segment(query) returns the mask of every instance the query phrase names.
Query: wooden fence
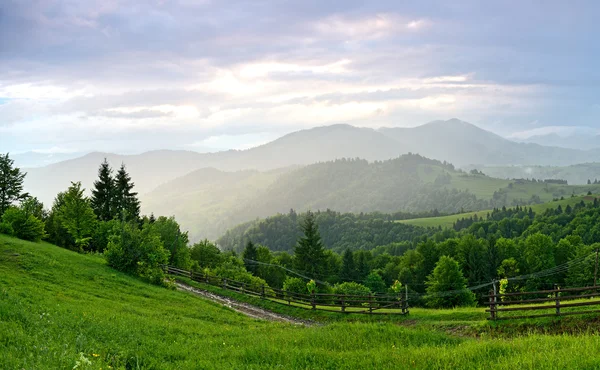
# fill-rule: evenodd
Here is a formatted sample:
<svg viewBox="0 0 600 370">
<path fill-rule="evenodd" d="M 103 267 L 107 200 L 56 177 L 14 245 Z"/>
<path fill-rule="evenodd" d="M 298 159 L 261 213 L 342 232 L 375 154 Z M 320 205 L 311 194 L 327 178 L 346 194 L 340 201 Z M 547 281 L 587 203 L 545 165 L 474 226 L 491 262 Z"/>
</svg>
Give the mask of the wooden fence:
<svg viewBox="0 0 600 370">
<path fill-rule="evenodd" d="M 254 285 L 226 278 L 184 270 L 170 266 L 164 266 L 165 273 L 185 277 L 195 281 L 215 286 L 247 295 L 258 297 L 282 304 L 316 310 L 321 310 L 330 312 L 368 314 L 396 314 L 405 315 L 409 313 L 407 296 L 400 294 L 396 296 L 379 294 L 357 295 L 323 294 L 317 293 L 305 294 L 287 291 L 270 287 L 266 285 Z"/>
<path fill-rule="evenodd" d="M 491 314 L 488 320 L 496 320 L 519 319 L 542 317 L 574 315 L 594 313 L 600 313 L 600 308 L 580 310 L 579 307 L 589 307 L 600 306 L 600 287 L 596 286 L 563 289 L 556 286 L 551 290 L 545 290 L 530 292 L 519 292 L 515 293 L 495 294 L 492 289 L 488 295 L 489 301 L 489 309 L 485 310 Z M 512 313 L 520 311 L 532 312 L 529 314 L 517 315 L 513 316 Z M 544 304 L 547 302 L 552 302 L 552 304 Z"/>
</svg>

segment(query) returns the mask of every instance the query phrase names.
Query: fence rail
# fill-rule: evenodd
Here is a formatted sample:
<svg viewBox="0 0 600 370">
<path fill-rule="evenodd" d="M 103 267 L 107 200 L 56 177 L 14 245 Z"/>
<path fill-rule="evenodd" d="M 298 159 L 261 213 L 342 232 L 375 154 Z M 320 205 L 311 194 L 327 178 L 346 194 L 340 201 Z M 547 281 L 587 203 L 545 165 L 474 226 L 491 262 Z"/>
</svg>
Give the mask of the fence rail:
<svg viewBox="0 0 600 370">
<path fill-rule="evenodd" d="M 488 320 L 503 320 L 558 316 L 576 315 L 600 312 L 600 286 L 594 286 L 562 289 L 557 286 L 551 290 L 545 290 L 530 292 L 521 292 L 498 294 L 494 294 L 494 290 L 490 290 L 490 294 L 485 297 L 489 297 L 489 308 L 485 311 L 491 314 Z M 525 311 L 529 312 L 534 311 L 532 314 L 524 315 L 506 315 L 498 316 L 502 313 L 511 313 L 516 311 Z M 570 310 L 576 307 L 599 306 L 597 310 Z M 535 298 L 531 298 L 542 295 L 546 297 Z M 547 302 L 553 302 L 553 304 L 543 304 Z M 583 294 L 572 294 L 579 292 Z M 581 302 L 571 302 L 577 300 Z"/>
<path fill-rule="evenodd" d="M 185 277 L 195 281 L 215 286 L 247 295 L 258 297 L 282 304 L 315 310 L 343 313 L 398 315 L 405 315 L 409 313 L 408 299 L 406 295 L 396 295 L 398 296 L 380 294 L 358 295 L 324 294 L 318 293 L 307 294 L 287 291 L 263 285 L 250 284 L 222 277 L 180 269 L 172 266 L 163 266 L 165 273 Z"/>
</svg>

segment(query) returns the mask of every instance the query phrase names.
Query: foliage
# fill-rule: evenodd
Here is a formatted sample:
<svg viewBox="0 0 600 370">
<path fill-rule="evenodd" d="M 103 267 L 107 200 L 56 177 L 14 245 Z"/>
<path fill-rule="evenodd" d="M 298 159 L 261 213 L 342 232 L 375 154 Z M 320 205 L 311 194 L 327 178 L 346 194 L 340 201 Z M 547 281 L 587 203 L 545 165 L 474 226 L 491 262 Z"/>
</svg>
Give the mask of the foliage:
<svg viewBox="0 0 600 370">
<path fill-rule="evenodd" d="M 189 242 L 188 233 L 186 232 L 181 232 L 180 227 L 174 217 L 169 217 L 161 216 L 152 223 L 148 222 L 149 227 L 158 234 L 164 247 L 169 253 L 169 259 L 168 264 L 182 269 L 189 269 L 191 265 L 190 250 L 188 247 Z"/>
<path fill-rule="evenodd" d="M 148 224 L 144 224 L 141 230 L 138 228 L 137 224 L 133 222 L 128 222 L 114 228 L 104 255 L 109 266 L 121 271 L 141 276 L 156 284 L 162 284 L 164 280 L 164 274 L 161 266 L 168 262 L 169 252 L 163 248 L 163 244 L 159 233 Z"/>
<path fill-rule="evenodd" d="M 98 179 L 94 183 L 94 187 L 92 190 L 92 195 L 90 199 L 90 203 L 95 213 L 100 221 L 109 221 L 114 218 L 119 216 L 117 210 L 114 206 L 114 198 L 116 195 L 115 181 L 112 175 L 112 170 L 105 157 L 98 170 Z"/>
<path fill-rule="evenodd" d="M 125 164 L 122 164 L 115 176 L 114 183 L 114 195 L 112 196 L 113 200 L 113 213 L 120 217 L 124 217 L 126 221 L 136 221 L 139 219 L 140 211 L 140 203 L 137 197 L 137 192 L 133 192 L 134 183 L 126 170 Z"/>
<path fill-rule="evenodd" d="M 85 189 L 81 189 L 81 182 L 76 182 L 71 185 L 64 194 L 63 202 L 57 212 L 57 217 L 60 224 L 70 235 L 73 239 L 78 250 L 82 251 L 87 248 L 91 240 L 95 228 L 96 218 L 88 198 L 83 195 Z"/>
<path fill-rule="evenodd" d="M 367 277 L 365 280 L 364 285 L 371 291 L 375 293 L 386 293 L 387 289 L 387 287 L 384 281 L 379 273 L 375 272 L 371 272 Z"/>
<path fill-rule="evenodd" d="M 212 269 L 222 263 L 223 257 L 221 252 L 216 245 L 206 239 L 193 245 L 190 251 L 190 257 L 195 270 L 199 270 L 207 268 Z"/>
<path fill-rule="evenodd" d="M 286 293 L 286 296 L 293 297 L 295 296 L 292 294 L 287 294 L 288 292 L 290 293 L 303 294 L 307 294 L 307 288 L 306 284 L 302 279 L 295 277 L 288 277 L 284 282 L 283 289 Z"/>
<path fill-rule="evenodd" d="M 14 160 L 9 158 L 9 152 L 4 155 L 0 155 L 0 218 L 8 208 L 15 202 L 26 198 L 28 194 L 23 193 L 23 183 L 26 173 L 21 172 L 21 170 L 14 166 Z"/>
<path fill-rule="evenodd" d="M 255 275 L 258 272 L 259 266 L 256 262 L 258 257 L 258 253 L 256 247 L 249 239 L 242 254 L 242 256 L 246 270 L 250 272 Z"/>
<path fill-rule="evenodd" d="M 11 206 L 6 210 L 2 216 L 0 225 L 0 232 L 10 235 L 13 235 L 21 239 L 33 241 L 39 241 L 46 236 L 44 222 L 33 214 L 27 211 L 26 207 L 17 207 Z"/>
<path fill-rule="evenodd" d="M 340 284 L 336 284 L 333 288 L 334 294 L 343 295 L 349 295 L 366 296 L 371 294 L 371 290 L 366 286 L 359 283 L 353 282 L 345 282 Z"/>
<path fill-rule="evenodd" d="M 428 306 L 436 308 L 447 308 L 461 306 L 470 306 L 475 304 L 475 297 L 473 293 L 466 288 L 467 280 L 463 275 L 460 269 L 458 262 L 450 257 L 442 256 L 437 263 L 433 273 L 428 277 L 427 284 L 427 294 L 426 299 Z"/>
<path fill-rule="evenodd" d="M 324 264 L 325 255 L 324 248 L 315 220 L 315 215 L 311 212 L 307 212 L 307 213 L 302 224 L 302 230 L 304 234 L 297 242 L 297 244 L 294 250 L 294 264 L 295 268 L 312 276 L 325 272 L 326 268 Z"/>
</svg>

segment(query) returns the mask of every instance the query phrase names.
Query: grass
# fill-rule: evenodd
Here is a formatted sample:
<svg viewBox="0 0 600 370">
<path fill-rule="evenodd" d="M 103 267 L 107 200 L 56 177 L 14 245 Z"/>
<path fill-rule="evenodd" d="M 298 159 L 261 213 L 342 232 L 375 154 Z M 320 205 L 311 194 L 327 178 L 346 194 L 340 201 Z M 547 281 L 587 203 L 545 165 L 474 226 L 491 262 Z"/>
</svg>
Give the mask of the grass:
<svg viewBox="0 0 600 370">
<path fill-rule="evenodd" d="M 402 220 L 396 222 L 404 223 L 416 226 L 429 227 L 433 227 L 452 228 L 455 222 L 459 219 L 472 217 L 476 214 L 479 218 L 483 217 L 485 219 L 486 215 L 493 210 L 483 210 L 481 211 L 469 212 L 445 216 Z M 560 205 L 563 209 L 568 205 L 574 206 L 573 205 L 583 200 L 587 202 L 593 201 L 594 197 L 585 195 L 585 196 L 568 197 L 562 200 L 545 202 L 547 203 L 530 205 L 534 212 L 539 213 L 543 212 L 547 209 L 552 208 L 556 208 Z"/>
<path fill-rule="evenodd" d="M 79 369 L 173 369 L 234 368 L 257 369 L 274 368 L 325 369 L 366 368 L 432 368 L 441 369 L 474 368 L 508 369 L 523 368 L 595 368 L 600 360 L 596 350 L 600 345 L 600 336 L 592 334 L 523 335 L 493 339 L 493 331 L 517 330 L 515 326 L 485 323 L 479 308 L 452 310 L 413 310 L 408 318 L 381 320 L 354 315 L 336 321 L 329 312 L 321 318 L 325 325 L 303 327 L 255 320 L 188 293 L 157 287 L 110 269 L 100 256 L 77 254 L 46 243 L 31 243 L 0 235 L 0 369 L 72 369 L 80 362 Z M 464 324 L 482 331 L 473 336 L 453 335 L 456 325 Z M 565 321 L 536 321 L 536 325 L 562 325 Z"/>
</svg>

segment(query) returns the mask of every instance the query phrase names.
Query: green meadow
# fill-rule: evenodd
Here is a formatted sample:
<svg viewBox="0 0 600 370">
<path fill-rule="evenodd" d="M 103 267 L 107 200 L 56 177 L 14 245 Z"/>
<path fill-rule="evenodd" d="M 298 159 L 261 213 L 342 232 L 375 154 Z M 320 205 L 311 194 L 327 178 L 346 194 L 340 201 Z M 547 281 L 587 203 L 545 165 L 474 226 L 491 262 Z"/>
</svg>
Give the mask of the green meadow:
<svg viewBox="0 0 600 370">
<path fill-rule="evenodd" d="M 482 308 L 463 308 L 455 310 L 413 309 L 408 317 L 391 316 L 383 318 L 302 311 L 305 317 L 319 323 L 309 327 L 256 320 L 191 294 L 151 285 L 107 267 L 101 256 L 79 254 L 45 243 L 32 243 L 0 235 L 0 369 L 163 369 L 243 368 L 250 369 L 279 368 L 315 369 L 372 368 L 443 368 L 447 369 L 466 368 L 518 369 L 533 368 L 594 368 L 600 365 L 600 357 L 597 353 L 600 337 L 589 323 L 581 330 L 572 329 L 584 319 L 494 323 L 487 323 Z M 554 328 L 554 334 L 539 332 L 543 328 Z M 291 315 L 301 311 L 297 308 L 286 308 Z"/>
</svg>

